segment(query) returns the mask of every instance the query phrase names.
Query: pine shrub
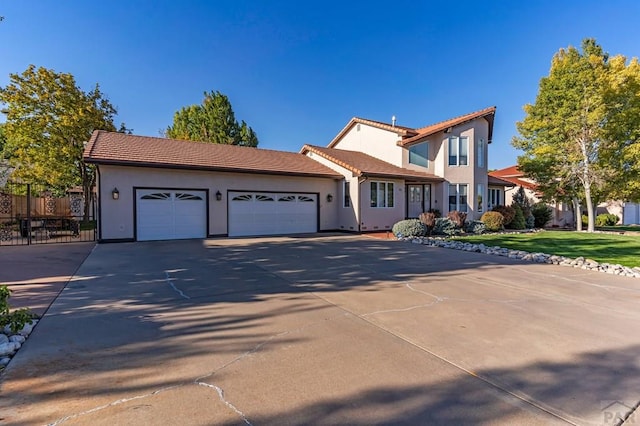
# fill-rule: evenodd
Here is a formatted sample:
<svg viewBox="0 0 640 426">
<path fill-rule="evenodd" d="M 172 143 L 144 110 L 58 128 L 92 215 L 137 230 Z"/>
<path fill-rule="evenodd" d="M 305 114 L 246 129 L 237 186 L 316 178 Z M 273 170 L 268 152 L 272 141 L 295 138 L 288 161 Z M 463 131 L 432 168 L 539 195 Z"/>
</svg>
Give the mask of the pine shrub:
<svg viewBox="0 0 640 426">
<path fill-rule="evenodd" d="M 546 204 L 542 203 L 538 203 L 532 206 L 531 211 L 534 217 L 534 228 L 543 228 L 551 221 L 552 217 L 552 211 Z"/>
<path fill-rule="evenodd" d="M 517 230 L 521 230 L 526 228 L 526 223 L 525 218 L 523 212 L 521 208 L 518 204 L 513 204 L 512 207 L 515 211 L 515 215 L 513 221 L 506 228 Z"/>
</svg>

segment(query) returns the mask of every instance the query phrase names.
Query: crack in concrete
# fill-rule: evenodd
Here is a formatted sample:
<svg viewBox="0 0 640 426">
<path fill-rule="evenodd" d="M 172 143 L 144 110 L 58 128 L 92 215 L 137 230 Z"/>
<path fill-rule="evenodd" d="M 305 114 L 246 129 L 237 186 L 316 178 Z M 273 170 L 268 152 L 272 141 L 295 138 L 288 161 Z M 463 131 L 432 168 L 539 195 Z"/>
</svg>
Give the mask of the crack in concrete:
<svg viewBox="0 0 640 426">
<path fill-rule="evenodd" d="M 247 418 L 244 413 L 237 408 L 232 404 L 226 400 L 224 394 L 224 390 L 219 387 L 215 385 L 203 382 L 197 382 L 198 385 L 207 387 L 212 388 L 217 392 L 219 397 L 221 401 L 237 414 L 240 416 L 244 423 L 250 426 L 253 426 L 251 422 Z"/>
<path fill-rule="evenodd" d="M 417 309 L 431 307 L 446 301 L 476 303 L 496 303 L 509 305 L 518 309 L 525 309 L 521 307 L 513 304 L 525 302 L 529 299 L 470 299 L 456 298 L 436 295 L 425 291 L 414 288 L 410 283 L 406 283 L 405 287 L 414 292 L 420 293 L 435 299 L 435 301 L 429 303 L 414 305 L 408 307 L 382 310 L 367 313 L 359 315 L 361 318 L 378 314 L 406 312 Z"/>
<path fill-rule="evenodd" d="M 123 398 L 88 410 L 63 417 L 53 422 L 48 424 L 48 426 L 56 426 L 60 424 L 69 420 L 90 414 L 111 407 L 126 403 L 132 401 L 149 397 L 159 394 L 166 391 L 185 386 L 183 385 L 175 385 L 173 386 L 165 387 L 146 394 L 138 395 L 131 397 L 127 398 Z"/>
<path fill-rule="evenodd" d="M 161 388 L 151 392 L 117 400 L 88 410 L 66 416 L 49 423 L 48 426 L 57 426 L 69 420 L 87 415 L 115 406 L 136 400 L 151 397 L 167 391 L 184 387 L 194 384 L 211 388 L 216 390 L 222 402 L 239 415 L 247 425 L 253 425 L 242 412 L 225 398 L 223 389 L 213 384 L 201 381 L 212 376 L 231 365 L 257 352 L 266 345 L 273 340 L 283 336 L 301 331 L 326 321 L 330 321 L 336 318 L 349 315 L 349 313 L 343 311 L 341 314 L 325 318 L 290 330 L 286 330 L 272 335 L 249 350 L 243 353 L 207 374 L 196 378 L 195 380 L 181 384 Z"/>
<path fill-rule="evenodd" d="M 172 288 L 172 289 L 182 297 L 186 299 L 190 299 L 191 298 L 187 295 L 181 290 L 176 287 L 173 283 L 174 278 L 171 278 L 168 271 L 165 271 L 166 278 L 165 280 Z"/>
</svg>

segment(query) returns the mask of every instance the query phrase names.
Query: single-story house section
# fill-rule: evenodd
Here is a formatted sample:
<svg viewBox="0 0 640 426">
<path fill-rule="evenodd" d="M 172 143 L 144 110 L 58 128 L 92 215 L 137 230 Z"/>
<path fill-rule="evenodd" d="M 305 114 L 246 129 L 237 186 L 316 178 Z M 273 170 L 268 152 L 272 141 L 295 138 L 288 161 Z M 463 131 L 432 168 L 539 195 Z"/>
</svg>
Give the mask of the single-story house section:
<svg viewBox="0 0 640 426">
<path fill-rule="evenodd" d="M 86 146 L 84 155 L 85 161 L 97 165 L 98 185 L 99 241 L 134 241 L 197 238 L 216 236 L 241 236 L 316 232 L 336 229 L 337 211 L 331 207 L 341 175 L 316 161 L 301 154 L 254 148 L 129 135 L 114 132 L 96 131 Z"/>
</svg>

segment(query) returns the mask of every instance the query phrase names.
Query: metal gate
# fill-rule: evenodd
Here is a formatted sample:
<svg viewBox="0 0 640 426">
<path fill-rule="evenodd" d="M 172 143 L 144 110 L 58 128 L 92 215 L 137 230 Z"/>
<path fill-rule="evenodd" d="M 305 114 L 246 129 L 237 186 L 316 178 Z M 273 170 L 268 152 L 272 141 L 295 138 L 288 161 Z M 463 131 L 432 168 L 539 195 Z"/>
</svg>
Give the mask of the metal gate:
<svg viewBox="0 0 640 426">
<path fill-rule="evenodd" d="M 71 189 L 63 193 L 52 191 L 40 185 L 9 182 L 0 188 L 0 245 L 23 245 L 74 242 L 85 241 L 95 241 L 97 233 L 95 215 L 95 196 L 91 196 L 89 201 L 80 188 Z"/>
</svg>

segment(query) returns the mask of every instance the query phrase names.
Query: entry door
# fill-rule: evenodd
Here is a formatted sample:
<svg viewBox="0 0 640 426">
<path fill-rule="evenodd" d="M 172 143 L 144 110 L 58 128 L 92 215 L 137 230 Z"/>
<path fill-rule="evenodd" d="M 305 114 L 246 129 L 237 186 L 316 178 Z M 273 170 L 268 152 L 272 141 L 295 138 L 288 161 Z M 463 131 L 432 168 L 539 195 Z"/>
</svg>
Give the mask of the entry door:
<svg viewBox="0 0 640 426">
<path fill-rule="evenodd" d="M 424 194 L 423 185 L 408 185 L 408 200 L 407 217 L 412 218 L 418 218 L 421 213 L 424 212 Z"/>
<path fill-rule="evenodd" d="M 429 184 L 424 185 L 412 184 L 407 186 L 408 201 L 407 206 L 407 217 L 412 218 L 418 218 L 420 214 L 431 209 L 431 185 Z"/>
</svg>

